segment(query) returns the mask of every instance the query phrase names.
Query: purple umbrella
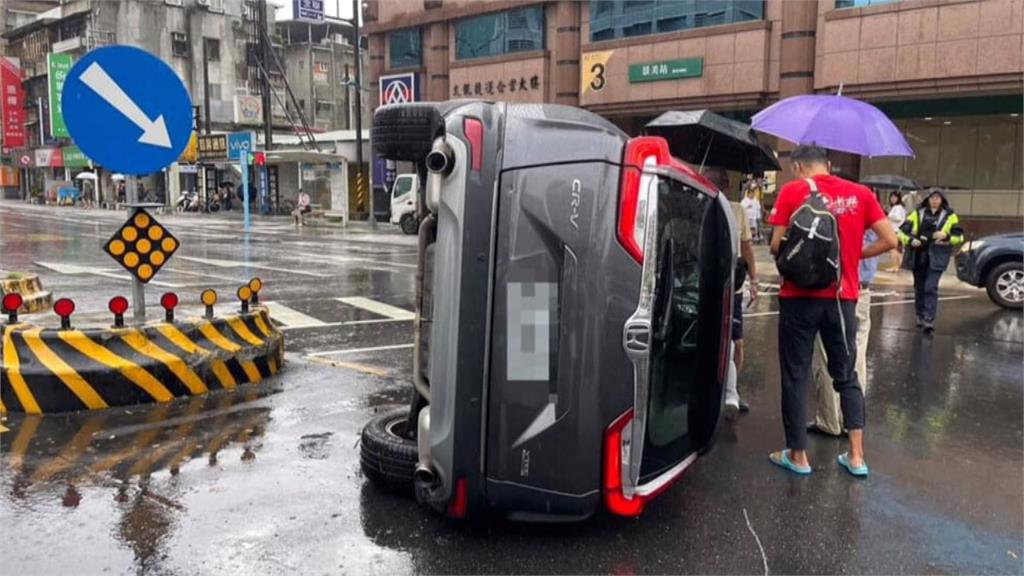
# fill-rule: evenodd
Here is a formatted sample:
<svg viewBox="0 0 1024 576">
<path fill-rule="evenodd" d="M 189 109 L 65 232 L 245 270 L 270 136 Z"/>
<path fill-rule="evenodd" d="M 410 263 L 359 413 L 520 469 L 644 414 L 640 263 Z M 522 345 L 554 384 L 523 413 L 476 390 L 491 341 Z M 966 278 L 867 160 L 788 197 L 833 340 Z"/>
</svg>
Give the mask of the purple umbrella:
<svg viewBox="0 0 1024 576">
<path fill-rule="evenodd" d="M 753 116 L 752 128 L 797 144 L 815 144 L 824 148 L 852 153 L 867 157 L 888 156 L 914 156 L 912 150 L 897 127 L 879 109 L 865 102 L 837 95 L 803 95 L 783 99 Z"/>
</svg>

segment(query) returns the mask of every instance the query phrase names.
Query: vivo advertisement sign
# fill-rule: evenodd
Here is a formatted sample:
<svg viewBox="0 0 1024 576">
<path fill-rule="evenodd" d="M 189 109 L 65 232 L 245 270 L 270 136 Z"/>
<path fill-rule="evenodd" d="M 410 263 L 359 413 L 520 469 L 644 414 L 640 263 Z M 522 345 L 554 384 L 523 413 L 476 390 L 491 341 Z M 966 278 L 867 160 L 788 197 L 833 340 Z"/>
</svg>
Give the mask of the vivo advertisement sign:
<svg viewBox="0 0 1024 576">
<path fill-rule="evenodd" d="M 323 0 L 293 0 L 293 19 L 300 20 L 320 22 L 324 21 L 324 13 Z"/>
<path fill-rule="evenodd" d="M 244 158 L 244 155 L 254 150 L 254 133 L 250 131 L 245 132 L 236 132 L 227 134 L 228 157 L 233 160 Z"/>
</svg>

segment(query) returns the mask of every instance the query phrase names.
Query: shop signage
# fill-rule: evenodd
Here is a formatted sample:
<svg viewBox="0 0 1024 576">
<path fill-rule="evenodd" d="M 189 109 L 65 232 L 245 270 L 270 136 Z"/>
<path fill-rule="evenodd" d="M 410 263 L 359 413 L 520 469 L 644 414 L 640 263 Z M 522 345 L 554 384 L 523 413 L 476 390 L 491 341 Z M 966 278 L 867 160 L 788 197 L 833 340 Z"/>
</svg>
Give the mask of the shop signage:
<svg viewBox="0 0 1024 576">
<path fill-rule="evenodd" d="M 18 187 L 20 184 L 20 170 L 14 167 L 8 166 L 0 166 L 0 187 Z"/>
<path fill-rule="evenodd" d="M 386 76 L 381 76 L 379 80 L 380 105 L 397 104 L 413 102 L 417 100 L 417 94 L 415 89 L 416 81 L 416 73 L 401 74 Z"/>
<path fill-rule="evenodd" d="M 228 155 L 228 134 L 218 134 L 216 135 L 199 135 L 197 141 L 198 161 L 227 159 Z"/>
<path fill-rule="evenodd" d="M 36 167 L 59 167 L 63 165 L 61 158 L 60 149 L 43 148 L 34 150 L 35 162 Z"/>
<path fill-rule="evenodd" d="M 66 78 L 72 66 L 72 58 L 70 54 L 48 54 L 47 57 L 50 134 L 55 138 L 65 138 L 69 137 L 62 111 L 60 101 L 61 95 Z"/>
<path fill-rule="evenodd" d="M 19 164 L 24 167 L 31 167 L 33 164 L 33 158 L 27 154 L 22 154 L 18 160 Z"/>
<path fill-rule="evenodd" d="M 185 174 L 198 174 L 198 165 L 194 164 L 178 164 L 178 168 L 180 173 Z"/>
<path fill-rule="evenodd" d="M 237 95 L 235 98 L 235 123 L 245 125 L 258 125 L 262 123 L 262 101 L 259 96 L 243 95 Z"/>
<path fill-rule="evenodd" d="M 228 150 L 228 157 L 233 160 L 237 160 L 243 157 L 253 150 L 255 137 L 253 132 L 249 131 L 229 133 L 227 136 Z"/>
<path fill-rule="evenodd" d="M 75 167 L 88 167 L 90 163 L 89 158 L 76 146 L 66 146 L 60 150 L 62 150 L 62 158 L 64 167 L 72 168 Z"/>
<path fill-rule="evenodd" d="M 320 84 L 327 84 L 328 80 L 329 64 L 326 62 L 316 62 L 313 71 L 313 78 L 315 83 Z"/>
<path fill-rule="evenodd" d="M 608 81 L 607 76 L 607 68 L 608 62 L 614 54 L 614 50 L 586 53 L 581 56 L 581 82 L 580 93 L 584 94 L 590 91 L 600 92 L 607 86 Z"/>
<path fill-rule="evenodd" d="M 0 139 L 6 149 L 25 147 L 26 143 L 24 108 L 25 93 L 22 84 L 22 73 L 19 59 L 0 56 L 0 111 Z"/>
<path fill-rule="evenodd" d="M 321 22 L 324 20 L 324 15 L 323 0 L 293 0 L 293 19 L 298 20 Z"/>
<path fill-rule="evenodd" d="M 454 84 L 452 92 L 453 97 L 487 96 L 502 95 L 508 93 L 535 91 L 541 88 L 540 80 L 538 75 L 533 75 L 528 79 L 524 77 L 512 77 L 505 79 L 478 81 L 472 83 Z"/>
<path fill-rule="evenodd" d="M 637 83 L 697 77 L 701 77 L 703 72 L 703 58 L 689 58 L 664 61 L 632 64 L 629 67 L 629 83 Z"/>
</svg>

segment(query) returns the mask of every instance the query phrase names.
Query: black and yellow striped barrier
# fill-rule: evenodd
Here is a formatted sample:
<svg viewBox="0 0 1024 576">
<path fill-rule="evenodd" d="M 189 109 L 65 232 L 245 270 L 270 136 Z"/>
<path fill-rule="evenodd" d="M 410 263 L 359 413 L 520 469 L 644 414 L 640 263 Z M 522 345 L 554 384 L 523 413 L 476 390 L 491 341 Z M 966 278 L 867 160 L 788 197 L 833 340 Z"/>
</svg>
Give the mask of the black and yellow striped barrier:
<svg viewBox="0 0 1024 576">
<path fill-rule="evenodd" d="M 164 323 L 138 328 L 122 328 L 71 330 L 44 329 L 23 323 L 3 326 L 0 362 L 0 412 L 49 413 L 99 409 L 146 403 L 164 403 L 178 397 L 203 394 L 210 390 L 229 389 L 257 382 L 277 372 L 283 363 L 283 335 L 273 325 L 265 308 L 259 307 L 248 313 L 191 322 Z"/>
</svg>

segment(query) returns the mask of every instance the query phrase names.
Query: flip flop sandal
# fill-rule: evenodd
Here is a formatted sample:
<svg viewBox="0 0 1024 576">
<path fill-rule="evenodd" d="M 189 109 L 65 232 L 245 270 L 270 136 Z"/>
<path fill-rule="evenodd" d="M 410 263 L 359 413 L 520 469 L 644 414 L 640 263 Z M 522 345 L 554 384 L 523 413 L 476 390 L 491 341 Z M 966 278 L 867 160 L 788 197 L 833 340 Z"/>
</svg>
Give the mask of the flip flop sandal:
<svg viewBox="0 0 1024 576">
<path fill-rule="evenodd" d="M 799 475 L 810 475 L 812 471 L 811 467 L 807 466 L 801 467 L 793 463 L 789 458 L 790 449 L 786 449 L 779 452 L 770 454 L 768 459 L 775 465 Z M 777 459 L 775 458 L 775 454 L 780 454 L 781 456 Z"/>
<path fill-rule="evenodd" d="M 867 477 L 869 473 L 869 469 L 865 461 L 858 467 L 853 467 L 850 463 L 848 457 L 848 453 L 842 453 L 837 458 L 837 462 L 853 476 L 862 478 Z"/>
</svg>

